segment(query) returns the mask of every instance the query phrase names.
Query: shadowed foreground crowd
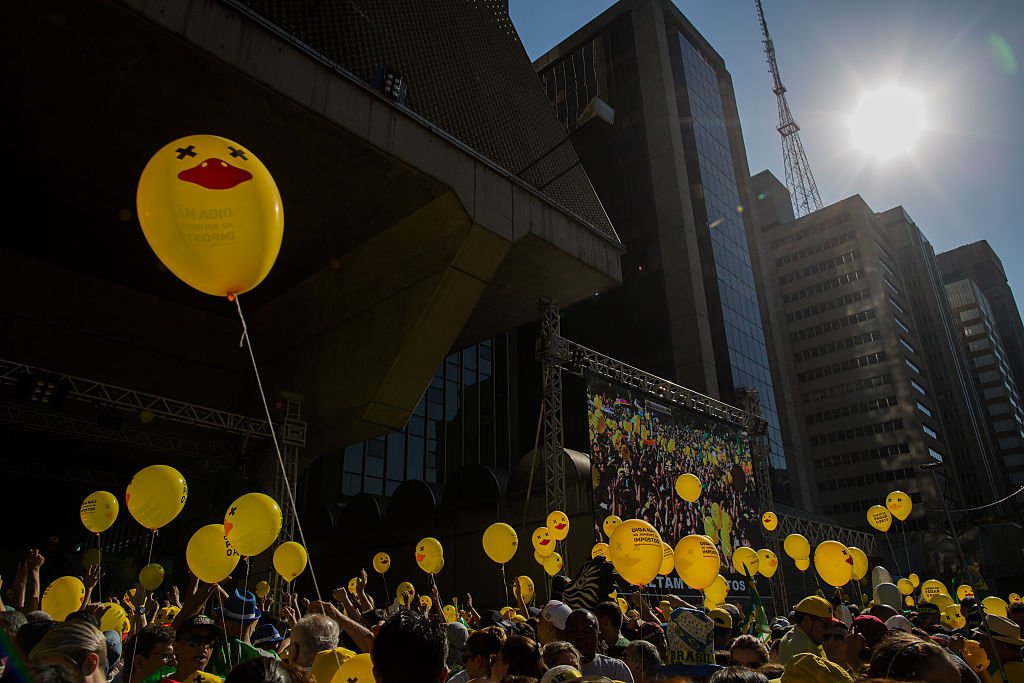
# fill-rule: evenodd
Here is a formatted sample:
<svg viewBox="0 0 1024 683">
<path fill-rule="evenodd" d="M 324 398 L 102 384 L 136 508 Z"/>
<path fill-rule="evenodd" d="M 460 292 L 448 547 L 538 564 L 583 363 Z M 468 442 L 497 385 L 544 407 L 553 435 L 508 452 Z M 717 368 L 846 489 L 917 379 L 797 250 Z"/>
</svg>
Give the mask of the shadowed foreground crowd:
<svg viewBox="0 0 1024 683">
<path fill-rule="evenodd" d="M 539 608 L 529 607 L 513 583 L 518 606 L 497 611 L 477 611 L 469 594 L 457 621 L 447 621 L 435 586 L 430 601 L 416 601 L 410 591 L 385 608 L 375 608 L 365 591 L 365 571 L 353 592 L 336 589 L 333 602 L 310 600 L 286 594 L 282 605 L 273 606 L 241 587 L 230 590 L 194 581 L 183 597 L 173 587 L 162 602 L 139 586 L 123 600 L 113 599 L 129 614 L 130 627 L 125 634 L 99 629 L 107 608 L 90 600 L 100 575 L 94 570 L 85 579 L 87 594 L 82 608 L 58 623 L 39 610 L 39 570 L 44 558 L 33 550 L 0 612 L 0 683 L 222 683 L 560 683 L 573 680 L 642 683 L 686 681 L 720 683 L 895 681 L 1024 683 L 1021 630 L 1024 625 L 1024 603 L 1011 605 L 1007 618 L 984 614 L 972 598 L 961 604 L 968 625 L 956 630 L 942 626 L 937 608 L 927 602 L 901 613 L 885 605 L 874 605 L 862 613 L 852 605 L 833 605 L 818 595 L 802 599 L 786 617 L 778 617 L 760 637 L 742 633 L 751 623 L 734 604 L 708 611 L 669 595 L 655 608 L 636 594 L 626 614 L 612 600 L 577 610 L 556 599 Z"/>
</svg>

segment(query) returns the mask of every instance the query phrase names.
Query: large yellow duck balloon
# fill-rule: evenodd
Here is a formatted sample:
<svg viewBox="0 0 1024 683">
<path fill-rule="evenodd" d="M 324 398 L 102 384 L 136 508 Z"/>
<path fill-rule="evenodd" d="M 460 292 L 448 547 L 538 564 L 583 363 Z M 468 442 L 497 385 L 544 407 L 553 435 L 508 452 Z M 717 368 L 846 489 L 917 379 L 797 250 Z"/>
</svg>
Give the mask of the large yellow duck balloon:
<svg viewBox="0 0 1024 683">
<path fill-rule="evenodd" d="M 276 260 L 283 238 L 283 209 L 279 192 L 268 170 L 252 151 L 240 144 L 215 135 L 192 135 L 173 141 L 158 151 L 148 162 L 141 175 L 137 191 L 138 216 L 146 239 L 162 263 L 179 278 L 197 290 L 215 296 L 231 296 L 252 290 L 266 277 Z"/>
</svg>

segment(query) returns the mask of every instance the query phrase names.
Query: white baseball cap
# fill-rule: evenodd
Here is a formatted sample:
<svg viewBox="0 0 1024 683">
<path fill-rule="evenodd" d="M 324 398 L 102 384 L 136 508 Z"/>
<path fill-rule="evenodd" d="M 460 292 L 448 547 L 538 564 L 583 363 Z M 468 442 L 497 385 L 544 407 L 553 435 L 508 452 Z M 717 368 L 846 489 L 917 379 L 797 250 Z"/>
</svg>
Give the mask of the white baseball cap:
<svg viewBox="0 0 1024 683">
<path fill-rule="evenodd" d="M 573 610 L 562 601 L 552 600 L 545 605 L 541 612 L 541 618 L 549 622 L 560 630 L 565 630 L 567 619 Z"/>
<path fill-rule="evenodd" d="M 569 665 L 559 665 L 547 670 L 541 678 L 539 683 L 564 683 L 567 681 L 577 680 L 582 678 L 582 674 L 575 668 Z"/>
</svg>

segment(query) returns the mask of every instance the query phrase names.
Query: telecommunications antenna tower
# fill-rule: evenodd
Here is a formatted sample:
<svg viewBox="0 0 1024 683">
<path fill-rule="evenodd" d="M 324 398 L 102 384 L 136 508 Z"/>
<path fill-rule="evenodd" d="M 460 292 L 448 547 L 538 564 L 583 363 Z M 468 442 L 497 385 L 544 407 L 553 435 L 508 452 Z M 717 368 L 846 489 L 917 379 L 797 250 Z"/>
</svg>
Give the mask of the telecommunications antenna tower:
<svg viewBox="0 0 1024 683">
<path fill-rule="evenodd" d="M 767 27 L 761 0 L 755 0 L 766 55 L 773 81 L 773 92 L 777 95 L 779 122 L 777 129 L 782 139 L 786 184 L 790 192 L 794 213 L 798 218 L 822 208 L 821 198 L 799 135 L 799 127 L 793 117 L 785 95 L 786 89 L 781 80 L 773 43 Z"/>
</svg>

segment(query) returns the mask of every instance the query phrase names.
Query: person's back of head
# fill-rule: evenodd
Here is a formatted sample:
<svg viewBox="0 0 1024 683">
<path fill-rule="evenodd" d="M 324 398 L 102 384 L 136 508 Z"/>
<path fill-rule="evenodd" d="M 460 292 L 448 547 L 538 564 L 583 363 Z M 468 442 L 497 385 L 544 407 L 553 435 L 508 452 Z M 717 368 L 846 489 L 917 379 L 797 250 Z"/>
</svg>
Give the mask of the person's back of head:
<svg viewBox="0 0 1024 683">
<path fill-rule="evenodd" d="M 226 683 L 300 683 L 294 676 L 294 669 L 286 664 L 270 657 L 255 657 L 236 666 L 230 671 L 226 679 Z"/>
<path fill-rule="evenodd" d="M 781 677 L 785 669 L 782 664 L 769 662 L 769 663 L 762 666 L 757 670 L 769 680 Z"/>
<path fill-rule="evenodd" d="M 539 646 L 535 640 L 521 636 L 509 636 L 502 646 L 499 656 L 507 665 L 507 674 L 532 676 L 538 678 L 543 675 L 546 669 Z"/>
<path fill-rule="evenodd" d="M 868 672 L 870 677 L 904 680 L 934 680 L 930 676 L 930 672 L 937 667 L 947 668 L 954 666 L 943 648 L 930 640 L 904 632 L 893 632 L 875 648 L 870 661 Z"/>
<path fill-rule="evenodd" d="M 444 675 L 447 652 L 447 639 L 445 630 L 441 624 L 407 610 L 400 610 L 381 627 L 373 642 L 372 655 L 376 680 L 380 683 L 439 683 Z"/>
<path fill-rule="evenodd" d="M 40 666 L 50 665 L 75 666 L 74 672 L 80 676 L 82 681 L 105 681 L 107 669 L 106 644 L 105 636 L 98 629 L 83 621 L 73 621 L 59 624 L 50 629 L 46 633 L 30 652 L 30 659 L 33 664 Z"/>
<path fill-rule="evenodd" d="M 643 640 L 635 640 L 625 647 L 622 655 L 622 659 L 632 673 L 634 680 L 638 683 L 645 679 L 653 680 L 662 663 L 660 655 L 656 647 L 650 642 Z"/>
<path fill-rule="evenodd" d="M 582 660 L 580 652 L 570 643 L 566 641 L 554 641 L 543 646 L 542 653 L 542 658 L 545 664 L 549 669 L 559 665 L 570 665 L 578 668 Z"/>
<path fill-rule="evenodd" d="M 298 620 L 292 628 L 291 637 L 294 657 L 293 662 L 299 666 L 310 667 L 318 652 L 335 649 L 338 645 L 340 634 L 340 629 L 338 623 L 324 615 L 316 614 L 310 614 Z"/>
<path fill-rule="evenodd" d="M 44 666 L 34 667 L 31 672 L 33 683 L 80 683 L 76 675 L 65 666 L 55 665 L 46 665 Z"/>
<path fill-rule="evenodd" d="M 717 671 L 708 679 L 710 683 L 768 683 L 768 679 L 764 674 L 746 667 L 740 666 L 731 666 Z"/>
<path fill-rule="evenodd" d="M 623 618 L 622 611 L 617 603 L 609 601 L 605 601 L 597 604 L 593 607 L 592 611 L 598 619 L 599 624 L 604 620 L 617 632 L 621 629 Z"/>
<path fill-rule="evenodd" d="M 4 611 L 0 613 L 0 630 L 7 634 L 9 638 L 13 639 L 16 635 L 21 627 L 27 623 L 27 619 L 23 613 L 18 611 Z"/>
</svg>

